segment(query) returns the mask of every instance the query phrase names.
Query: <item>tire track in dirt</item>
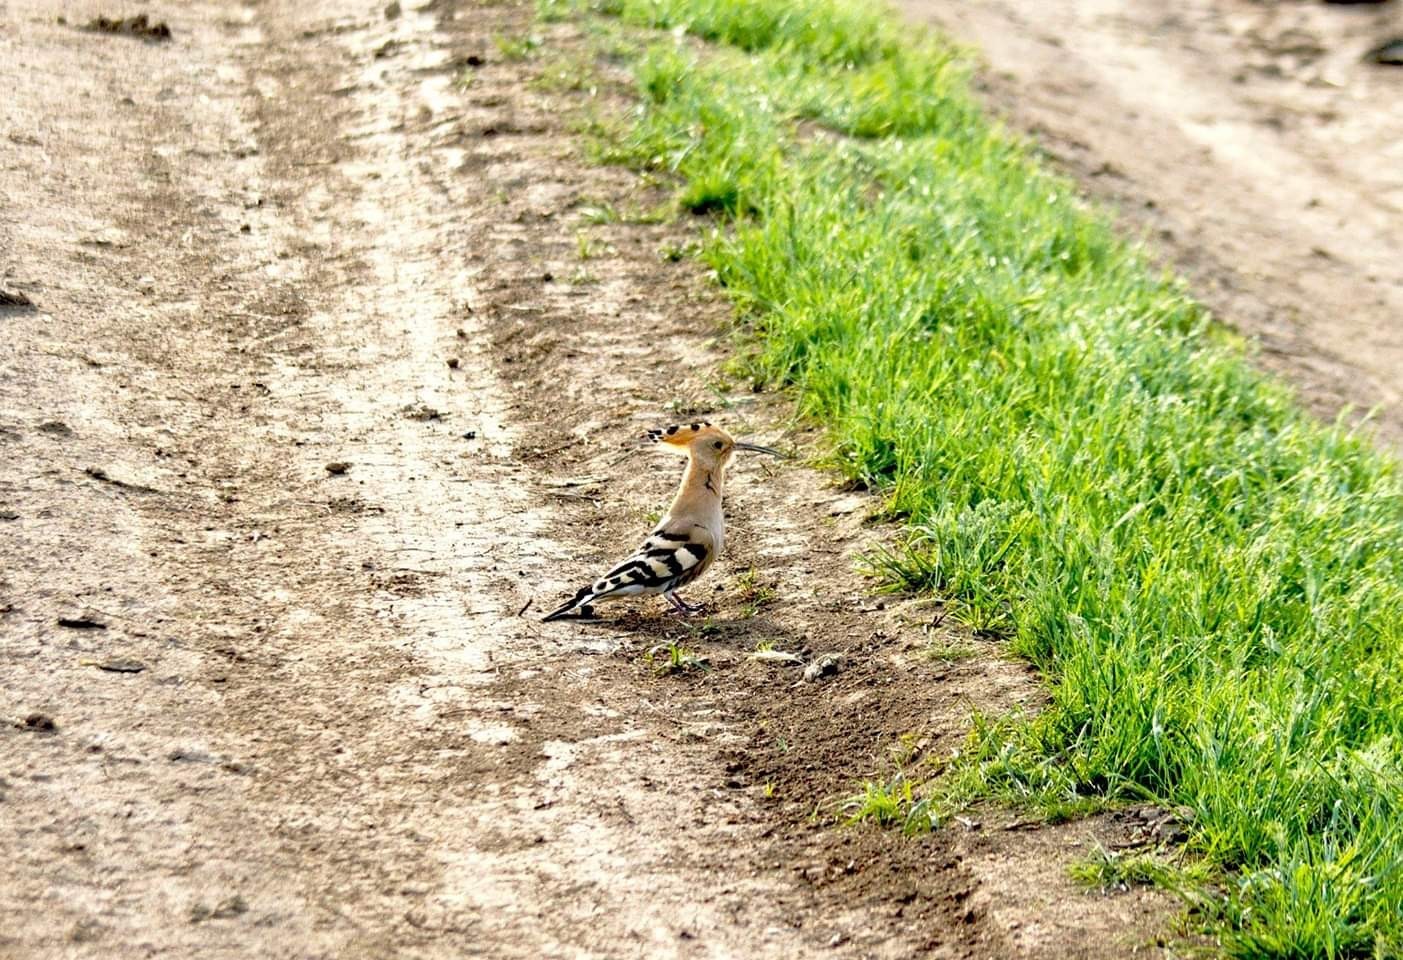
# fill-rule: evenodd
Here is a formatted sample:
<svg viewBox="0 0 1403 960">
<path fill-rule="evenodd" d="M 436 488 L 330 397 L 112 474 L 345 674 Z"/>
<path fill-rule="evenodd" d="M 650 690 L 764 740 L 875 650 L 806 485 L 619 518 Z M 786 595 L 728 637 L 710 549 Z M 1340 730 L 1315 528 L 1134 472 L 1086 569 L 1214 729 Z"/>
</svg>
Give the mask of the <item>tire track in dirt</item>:
<svg viewBox="0 0 1403 960">
<path fill-rule="evenodd" d="M 451 770 L 414 809 L 415 830 L 440 839 L 438 890 L 404 920 L 429 935 L 466 935 L 496 957 L 558 955 L 583 947 L 656 956 L 660 953 L 782 955 L 796 949 L 787 937 L 758 929 L 765 912 L 739 925 L 717 915 L 712 880 L 698 869 L 713 850 L 730 846 L 732 830 L 716 818 L 733 804 L 692 789 L 695 762 L 649 741 L 650 729 L 627 714 L 633 699 L 591 689 L 594 669 L 582 662 L 563 670 L 556 645 L 513 615 L 548 561 L 525 508 L 530 488 L 507 447 L 496 447 L 486 465 L 474 458 L 463 475 L 440 479 L 469 482 L 455 491 L 442 486 L 411 507 L 420 522 L 410 524 L 403 508 L 388 512 L 397 522 L 383 546 L 420 551 L 433 566 L 452 556 L 468 563 L 442 575 L 456 581 L 411 602 L 418 612 L 396 622 L 408 634 L 441 634 L 450 661 L 466 642 L 479 648 L 484 689 L 415 705 L 427 739 L 444 726 L 470 727 L 472 739 L 510 757 L 495 769 Z M 441 388 L 427 401 L 451 423 L 471 423 L 481 438 L 503 430 L 498 409 L 464 418 L 459 407 L 492 392 L 492 361 L 473 307 L 478 298 L 466 269 L 473 240 L 487 225 L 475 220 L 473 195 L 482 185 L 458 175 L 460 110 L 434 12 L 405 11 L 389 25 L 322 14 L 300 28 L 336 36 L 360 74 L 350 85 L 331 68 L 307 75 L 304 49 L 294 53 L 297 86 L 267 95 L 275 113 L 287 102 L 315 98 L 318 90 L 346 90 L 358 120 L 346 126 L 346 138 L 357 143 L 355 223 L 332 223 L 332 231 L 375 234 L 378 244 L 365 252 L 370 283 L 332 311 L 354 331 L 381 311 L 391 328 L 407 322 L 408 356 L 374 359 L 368 396 L 391 396 L 438 370 Z M 388 465 L 387 489 L 436 471 L 442 445 L 425 444 L 418 458 L 406 443 Z M 750 878 L 726 882 L 733 895 L 765 903 L 765 883 Z M 442 691 L 457 671 L 443 668 L 414 679 L 418 687 Z M 465 508 L 459 529 L 435 536 L 447 502 Z M 396 734 L 383 730 L 365 738 L 368 754 Z M 367 435 L 366 449 L 386 451 L 389 438 Z M 475 601 L 466 622 L 456 609 L 464 594 Z M 447 820 L 439 824 L 424 807 L 446 807 Z M 297 135 L 274 125 L 265 142 Z M 685 949 L 702 929 L 711 932 L 702 946 Z M 403 98 L 387 116 L 387 91 Z M 463 558 L 464 541 L 486 549 Z M 678 786 L 660 794 L 656 785 L 672 780 Z M 449 356 L 459 359 L 459 373 L 450 375 Z M 497 513 L 515 500 L 519 509 Z"/>
<path fill-rule="evenodd" d="M 0 713 L 20 723 L 1 728 L 0 910 L 18 920 L 0 933 L 2 956 L 809 956 L 1115 956 L 1144 939 L 1164 904 L 1153 896 L 1077 897 L 1060 870 L 1090 837 L 1125 833 L 1109 820 L 1021 835 L 990 828 L 909 841 L 888 832 L 834 829 L 831 801 L 889 760 L 902 736 L 932 755 L 959 742 L 970 703 L 994 709 L 1037 700 L 1025 672 L 990 653 L 949 666 L 922 657 L 930 610 L 863 597 L 850 560 L 875 535 L 861 524 L 868 505 L 805 469 L 740 464 L 731 490 L 736 544 L 717 575 L 711 622 L 681 625 L 643 608 L 598 625 L 546 629 L 516 612 L 546 602 L 643 528 L 640 505 L 664 501 L 674 476 L 644 460 L 619 461 L 618 444 L 677 403 L 722 406 L 718 418 L 774 437 L 786 411 L 771 400 L 710 391 L 721 305 L 692 267 L 660 264 L 656 245 L 686 240 L 690 227 L 617 224 L 602 232 L 607 255 L 581 263 L 575 236 L 582 206 L 652 200 L 627 173 L 586 169 L 567 151 L 563 102 L 532 90 L 533 66 L 503 60 L 491 40 L 528 28 L 525 6 L 439 2 L 387 16 L 379 3 L 198 3 L 153 10 L 175 30 L 168 46 L 73 31 L 35 0 L 12 6 L 0 46 L 17 107 L 0 154 L 8 203 L 4 282 L 30 292 L 40 309 L 0 316 L 14 349 L 0 369 L 4 575 L 0 576 Z M 745 656 L 759 642 L 845 657 L 847 669 L 823 685 Z M 711 671 L 660 678 L 644 656 L 661 637 L 687 642 L 711 659 Z M 72 632 L 55 621 L 87 613 L 107 629 Z M 454 83 L 469 54 L 484 62 L 466 92 Z M 736 582 L 753 567 L 774 601 Z M 37 711 L 55 720 L 52 735 L 23 725 Z M 139 662 L 135 674 L 100 669 L 118 659 Z M 102 12 L 75 5 L 72 23 Z"/>
</svg>

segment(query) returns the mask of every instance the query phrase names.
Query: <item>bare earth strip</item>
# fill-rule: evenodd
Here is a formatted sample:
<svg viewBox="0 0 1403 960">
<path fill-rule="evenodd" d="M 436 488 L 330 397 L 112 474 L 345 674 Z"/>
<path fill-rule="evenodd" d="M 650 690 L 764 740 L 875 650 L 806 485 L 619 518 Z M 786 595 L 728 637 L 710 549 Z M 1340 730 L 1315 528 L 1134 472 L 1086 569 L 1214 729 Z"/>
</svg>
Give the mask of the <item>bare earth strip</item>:
<svg viewBox="0 0 1403 960">
<path fill-rule="evenodd" d="M 76 29 L 106 8 L 21 0 L 0 13 L 0 78 L 11 104 L 0 139 L 0 284 L 37 304 L 0 310 L 0 804 L 0 957 L 671 957 L 1144 956 L 1171 905 L 1143 891 L 1108 898 L 1076 891 L 1063 870 L 1091 841 L 1136 843 L 1151 812 L 1032 830 L 995 810 L 923 839 L 838 825 L 835 802 L 872 776 L 958 746 L 970 707 L 1036 706 L 1037 683 L 989 646 L 953 665 L 923 656 L 939 610 L 865 597 L 851 560 L 880 533 L 862 524 L 869 504 L 803 467 L 739 463 L 730 500 L 735 546 L 712 580 L 711 620 L 685 625 L 643 606 L 598 625 L 538 625 L 534 616 L 635 537 L 675 479 L 675 464 L 620 458 L 619 443 L 665 417 L 710 416 L 770 442 L 792 442 L 778 401 L 712 392 L 722 306 L 693 266 L 662 262 L 657 247 L 688 238 L 692 227 L 616 223 L 591 235 L 603 254 L 582 261 L 576 237 L 586 207 L 656 202 L 624 172 L 590 170 L 570 152 L 565 102 L 533 89 L 534 65 L 503 61 L 492 39 L 528 28 L 528 6 L 440 2 L 388 16 L 380 3 L 155 4 L 175 36 L 166 44 Z M 748 655 L 762 641 L 806 658 L 837 654 L 843 669 L 818 684 Z M 647 652 L 664 638 L 688 643 L 710 669 L 662 677 Z"/>
<path fill-rule="evenodd" d="M 1261 363 L 1287 378 L 1317 413 L 1329 420 L 1343 407 L 1375 412 L 1374 427 L 1382 441 L 1403 450 L 1403 142 L 1397 135 L 1403 70 L 1371 63 L 1367 52 L 1403 32 L 1403 8 L 1396 4 L 1339 5 L 1306 0 L 1246 4 L 1228 0 L 1195 0 L 1169 5 L 1151 0 L 989 0 L 903 0 L 901 6 L 913 20 L 936 23 L 957 39 L 977 45 L 988 66 L 979 76 L 990 102 L 1018 128 L 1027 131 L 1093 194 L 1110 200 L 1126 221 L 1148 232 L 1155 248 L 1190 277 L 1196 294 L 1225 321 L 1261 343 Z"/>
</svg>

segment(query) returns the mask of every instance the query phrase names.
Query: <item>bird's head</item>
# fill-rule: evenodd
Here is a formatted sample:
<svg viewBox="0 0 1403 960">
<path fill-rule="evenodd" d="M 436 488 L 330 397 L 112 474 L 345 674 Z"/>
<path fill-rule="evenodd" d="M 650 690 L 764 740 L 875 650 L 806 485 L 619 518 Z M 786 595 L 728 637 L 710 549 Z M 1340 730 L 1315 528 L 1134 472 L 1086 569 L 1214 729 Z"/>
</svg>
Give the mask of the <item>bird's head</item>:
<svg viewBox="0 0 1403 960">
<path fill-rule="evenodd" d="M 708 422 L 702 421 L 649 430 L 644 436 L 643 441 L 687 455 L 694 461 L 706 467 L 723 467 L 736 450 L 747 450 L 782 457 L 782 453 L 771 448 L 736 440 L 725 430 Z"/>
</svg>

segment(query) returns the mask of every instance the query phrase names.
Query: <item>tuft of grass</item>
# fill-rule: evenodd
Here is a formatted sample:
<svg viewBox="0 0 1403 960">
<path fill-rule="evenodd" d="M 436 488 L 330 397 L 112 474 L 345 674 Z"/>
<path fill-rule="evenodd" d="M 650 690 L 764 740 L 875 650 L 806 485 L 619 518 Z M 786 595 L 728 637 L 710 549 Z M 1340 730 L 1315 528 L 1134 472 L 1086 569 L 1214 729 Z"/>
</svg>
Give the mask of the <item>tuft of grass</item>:
<svg viewBox="0 0 1403 960">
<path fill-rule="evenodd" d="M 674 181 L 678 208 L 712 215 L 699 252 L 735 306 L 749 381 L 792 388 L 804 414 L 827 425 L 836 463 L 856 485 L 881 490 L 909 536 L 872 565 L 892 586 L 940 595 L 953 615 L 985 636 L 1003 638 L 1047 676 L 1052 702 L 1041 714 L 982 721 L 947 782 L 953 794 L 1005 797 L 1069 817 L 1127 798 L 1193 809 L 1192 851 L 1215 869 L 1226 896 L 1212 913 L 1225 950 L 1238 957 L 1378 957 L 1403 954 L 1403 487 L 1397 465 L 1343 425 L 1312 421 L 1283 387 L 1257 372 L 1176 279 L 1160 274 L 1063 180 L 1039 169 L 1028 149 L 977 113 L 956 51 L 858 0 L 543 0 L 548 16 L 585 8 L 672 33 L 629 48 L 639 105 L 627 118 L 595 117 L 593 157 Z M 857 820 L 900 821 L 904 786 L 871 785 L 851 810 Z"/>
<path fill-rule="evenodd" d="M 751 567 L 734 577 L 731 584 L 743 606 L 743 617 L 747 619 L 752 618 L 758 614 L 759 610 L 776 599 L 777 594 L 773 586 L 763 581 L 759 572 L 755 567 Z"/>
<path fill-rule="evenodd" d="M 1109 850 L 1097 842 L 1086 858 L 1070 865 L 1069 872 L 1073 879 L 1087 888 L 1106 893 L 1128 891 L 1131 887 L 1155 885 L 1171 889 L 1181 889 L 1187 884 L 1202 883 L 1210 878 L 1203 869 L 1192 866 L 1186 868 L 1174 865 L 1149 853 L 1135 853 Z"/>
<path fill-rule="evenodd" d="M 668 240 L 659 249 L 659 257 L 668 262 L 678 262 L 685 258 L 692 250 L 692 244 Z"/>
<path fill-rule="evenodd" d="M 864 784 L 861 792 L 842 801 L 840 807 L 848 824 L 871 823 L 881 826 L 898 828 L 908 835 L 927 833 L 936 826 L 937 821 L 929 799 L 915 797 L 910 780 L 900 774 L 885 782 L 868 781 Z"/>
<path fill-rule="evenodd" d="M 541 37 L 533 35 L 523 35 L 519 36 L 500 36 L 494 37 L 494 44 L 505 60 L 512 61 L 522 61 L 530 59 L 535 55 L 542 45 Z"/>
<path fill-rule="evenodd" d="M 645 661 L 650 663 L 658 673 L 669 674 L 705 670 L 708 666 L 708 659 L 680 643 L 671 642 L 660 644 L 648 650 L 644 656 Z"/>
<path fill-rule="evenodd" d="M 968 641 L 951 638 L 937 637 L 926 646 L 923 653 L 932 660 L 947 664 L 951 664 L 974 658 L 978 655 L 979 651 L 976 645 Z"/>
<path fill-rule="evenodd" d="M 552 60 L 545 65 L 540 74 L 531 82 L 532 88 L 546 92 L 587 92 L 592 95 L 599 86 L 600 78 L 594 62 L 590 57 L 574 56 L 569 58 Z M 535 48 L 525 51 L 528 56 Z"/>
<path fill-rule="evenodd" d="M 579 260 L 586 261 L 611 254 L 615 252 L 610 245 L 592 236 L 588 231 L 582 229 L 576 231 L 575 237 L 576 241 L 576 252 Z"/>
<path fill-rule="evenodd" d="M 580 219 L 586 223 L 597 226 L 622 222 L 623 218 L 616 206 L 608 201 L 594 201 L 583 202 L 579 209 Z"/>
</svg>

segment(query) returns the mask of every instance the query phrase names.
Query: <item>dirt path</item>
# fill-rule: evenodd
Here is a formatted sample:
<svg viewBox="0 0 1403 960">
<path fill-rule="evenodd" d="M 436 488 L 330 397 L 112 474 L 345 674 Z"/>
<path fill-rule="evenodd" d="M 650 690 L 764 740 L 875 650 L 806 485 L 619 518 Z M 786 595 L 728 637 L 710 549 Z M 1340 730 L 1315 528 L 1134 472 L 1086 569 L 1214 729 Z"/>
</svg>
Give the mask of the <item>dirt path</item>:
<svg viewBox="0 0 1403 960">
<path fill-rule="evenodd" d="M 882 533 L 862 523 L 867 504 L 804 467 L 740 463 L 731 486 L 734 546 L 712 579 L 711 617 L 683 624 L 643 607 L 596 626 L 537 624 L 533 615 L 635 537 L 676 477 L 645 458 L 620 459 L 620 443 L 661 420 L 708 415 L 762 440 L 799 444 L 778 401 L 719 384 L 712 338 L 725 311 L 694 266 L 658 257 L 694 229 L 591 216 L 657 202 L 630 174 L 588 169 L 569 149 L 567 101 L 538 91 L 538 66 L 505 60 L 492 40 L 528 29 L 527 5 L 437 3 L 388 16 L 382 3 L 233 2 L 154 5 L 174 39 L 159 43 L 77 29 L 106 8 L 19 0 L 0 14 L 0 79 L 12 99 L 0 144 L 0 287 L 28 295 L 35 308 L 0 308 L 0 692 L 0 957 L 832 957 L 1143 956 L 1169 905 L 1142 891 L 1111 897 L 1077 893 L 1063 871 L 1092 841 L 1134 842 L 1151 812 L 1028 831 L 1001 812 L 924 838 L 840 826 L 836 802 L 867 779 L 958 745 L 970 710 L 1036 703 L 1036 683 L 986 645 L 954 664 L 926 656 L 934 610 L 864 597 L 852 555 Z M 813 659 L 838 653 L 843 671 L 818 683 L 748 655 L 762 642 Z M 665 639 L 688 645 L 709 668 L 662 675 L 649 651 Z"/>
<path fill-rule="evenodd" d="M 1368 63 L 1365 53 L 1403 32 L 1403 5 L 1335 5 L 1309 0 L 1249 4 L 1238 0 L 1189 0 L 1169 7 L 1155 0 L 987 0 L 902 0 L 906 12 L 981 48 L 990 68 L 980 78 L 994 107 L 1029 133 L 1094 194 L 1108 199 L 1132 225 L 1144 228 L 1167 259 L 1188 273 L 1196 293 L 1226 321 L 1261 343 L 1263 364 L 1285 376 L 1321 416 L 1333 417 L 1344 404 L 1364 411 L 1378 406 L 1377 433 L 1403 450 L 1403 143 L 1398 136 L 1403 69 Z"/>
</svg>

